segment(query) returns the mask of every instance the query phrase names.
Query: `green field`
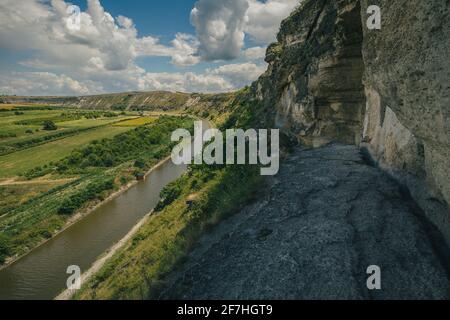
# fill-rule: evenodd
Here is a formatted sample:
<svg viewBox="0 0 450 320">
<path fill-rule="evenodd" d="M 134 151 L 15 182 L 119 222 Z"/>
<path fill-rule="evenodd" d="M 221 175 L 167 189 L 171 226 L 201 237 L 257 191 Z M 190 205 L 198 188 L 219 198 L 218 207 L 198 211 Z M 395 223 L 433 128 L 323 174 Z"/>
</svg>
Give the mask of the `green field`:
<svg viewBox="0 0 450 320">
<path fill-rule="evenodd" d="M 66 138 L 54 141 L 35 147 L 12 153 L 4 156 L 0 156 L 0 179 L 16 176 L 34 168 L 38 166 L 42 166 L 51 162 L 54 162 L 68 156 L 73 149 L 80 147 L 92 141 L 114 136 L 115 135 L 132 129 L 132 127 L 125 127 L 107 126 Z"/>
<path fill-rule="evenodd" d="M 170 139 L 172 131 L 179 128 L 193 128 L 193 119 L 188 117 L 161 116 L 157 117 L 139 117 L 129 114 L 105 112 L 99 118 L 97 113 L 88 112 L 80 116 L 76 114 L 62 114 L 61 110 L 38 110 L 16 115 L 8 115 L 0 118 L 0 122 L 3 134 L 10 132 L 18 132 L 17 137 L 11 138 L 9 142 L 0 141 L 0 146 L 13 146 L 22 148 L 0 156 L 0 266 L 8 257 L 22 255 L 41 243 L 61 229 L 72 215 L 104 199 L 115 190 L 134 179 L 138 173 L 143 173 L 170 153 L 172 146 Z M 54 119 L 58 129 L 51 131 L 40 130 L 31 134 L 33 138 L 22 135 L 20 129 L 39 124 L 41 119 Z M 46 134 L 52 139 L 39 139 Z M 10 143 L 15 138 L 15 145 Z M 26 127 L 21 124 L 27 122 Z"/>
<path fill-rule="evenodd" d="M 48 136 L 60 135 L 64 133 L 70 133 L 76 130 L 86 129 L 122 121 L 128 119 L 133 119 L 134 117 L 125 115 L 117 114 L 113 117 L 109 117 L 101 116 L 106 113 L 87 112 L 76 110 L 63 111 L 59 110 L 33 110 L 29 111 L 16 111 L 18 114 L 14 112 L 0 113 L 0 151 L 12 145 L 25 142 L 31 140 L 36 140 Z M 56 123 L 57 130 L 49 131 L 43 130 L 43 123 L 46 119 Z M 92 115 L 98 115 L 94 119 Z"/>
</svg>

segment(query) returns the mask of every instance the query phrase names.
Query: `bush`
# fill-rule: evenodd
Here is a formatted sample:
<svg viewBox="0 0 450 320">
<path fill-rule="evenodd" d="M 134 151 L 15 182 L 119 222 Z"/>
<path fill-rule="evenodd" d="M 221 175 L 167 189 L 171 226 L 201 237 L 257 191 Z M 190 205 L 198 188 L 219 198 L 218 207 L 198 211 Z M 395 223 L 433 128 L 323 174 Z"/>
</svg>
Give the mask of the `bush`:
<svg viewBox="0 0 450 320">
<path fill-rule="evenodd" d="M 17 134 L 13 133 L 2 133 L 4 134 L 0 134 L 0 138 L 10 138 L 17 137 Z"/>
<path fill-rule="evenodd" d="M 56 125 L 53 121 L 47 120 L 45 120 L 43 126 L 43 130 L 49 131 L 53 131 L 57 130 L 57 126 Z"/>
<path fill-rule="evenodd" d="M 84 189 L 80 192 L 73 195 L 63 202 L 58 210 L 58 214 L 63 215 L 69 215 L 73 214 L 76 210 L 80 209 L 86 202 L 97 199 L 102 199 L 102 193 L 105 191 L 114 189 L 114 179 L 110 178 L 103 181 L 95 182 L 91 183 Z"/>
<path fill-rule="evenodd" d="M 210 115 L 211 114 L 207 111 L 203 111 L 201 115 L 201 117 L 205 119 L 209 117 Z"/>
<path fill-rule="evenodd" d="M 32 129 L 28 129 L 24 132 L 27 134 L 33 134 L 33 130 Z"/>
<path fill-rule="evenodd" d="M 169 205 L 174 201 L 181 195 L 182 191 L 183 179 L 181 179 L 169 184 L 161 190 L 160 197 L 161 199 L 157 206 L 156 205 L 155 211 L 158 212 L 165 208 L 165 207 Z"/>
<path fill-rule="evenodd" d="M 3 264 L 10 253 L 10 243 L 9 239 L 6 235 L 2 234 L 0 234 L 0 264 Z"/>
<path fill-rule="evenodd" d="M 121 185 L 126 185 L 128 183 L 128 179 L 124 176 L 122 176 L 121 175 L 120 180 Z"/>
<path fill-rule="evenodd" d="M 135 161 L 134 166 L 135 167 L 140 169 L 144 169 L 146 166 L 146 164 L 144 160 L 143 159 L 139 159 Z"/>
</svg>

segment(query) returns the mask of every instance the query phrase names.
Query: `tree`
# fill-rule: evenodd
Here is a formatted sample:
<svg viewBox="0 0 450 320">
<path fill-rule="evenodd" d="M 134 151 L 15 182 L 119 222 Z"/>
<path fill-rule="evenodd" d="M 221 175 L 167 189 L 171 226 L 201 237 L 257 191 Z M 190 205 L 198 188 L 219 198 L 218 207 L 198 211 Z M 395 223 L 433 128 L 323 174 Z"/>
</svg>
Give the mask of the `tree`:
<svg viewBox="0 0 450 320">
<path fill-rule="evenodd" d="M 57 130 L 57 126 L 56 125 L 53 121 L 47 120 L 45 120 L 43 126 L 43 130 L 50 131 L 52 131 Z"/>
<path fill-rule="evenodd" d="M 142 159 L 137 159 L 134 164 L 134 167 L 141 169 L 144 169 L 146 166 L 146 164 L 144 160 Z"/>
</svg>

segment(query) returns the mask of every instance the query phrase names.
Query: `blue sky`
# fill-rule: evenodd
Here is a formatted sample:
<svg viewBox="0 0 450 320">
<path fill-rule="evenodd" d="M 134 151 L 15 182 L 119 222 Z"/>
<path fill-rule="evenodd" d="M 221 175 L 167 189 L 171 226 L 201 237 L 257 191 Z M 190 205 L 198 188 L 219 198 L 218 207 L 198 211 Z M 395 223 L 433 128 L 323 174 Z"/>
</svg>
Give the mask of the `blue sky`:
<svg viewBox="0 0 450 320">
<path fill-rule="evenodd" d="M 252 82 L 266 69 L 264 55 L 266 46 L 275 39 L 281 20 L 287 16 L 297 4 L 298 0 L 187 0 L 153 1 L 131 0 L 124 1 L 108 0 L 1 0 L 0 9 L 0 94 L 50 95 L 82 95 L 135 90 L 148 91 L 154 90 L 218 92 L 235 90 Z M 80 7 L 80 13 L 75 15 L 70 9 L 72 5 Z M 72 20 L 78 24 L 74 29 Z"/>
</svg>

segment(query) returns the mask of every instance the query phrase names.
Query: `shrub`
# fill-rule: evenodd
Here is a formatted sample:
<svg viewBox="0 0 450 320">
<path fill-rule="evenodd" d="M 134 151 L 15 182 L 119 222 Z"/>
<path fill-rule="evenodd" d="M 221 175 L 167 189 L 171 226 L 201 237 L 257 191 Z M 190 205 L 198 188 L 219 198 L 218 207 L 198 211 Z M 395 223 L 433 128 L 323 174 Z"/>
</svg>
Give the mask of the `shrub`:
<svg viewBox="0 0 450 320">
<path fill-rule="evenodd" d="M 156 205 L 155 211 L 160 211 L 177 199 L 181 194 L 182 192 L 183 179 L 181 179 L 169 184 L 165 187 L 162 190 L 160 194 L 161 199 L 157 206 Z"/>
<path fill-rule="evenodd" d="M 146 164 L 144 160 L 143 159 L 139 159 L 135 161 L 134 166 L 135 167 L 140 169 L 144 169 L 146 166 Z"/>
<path fill-rule="evenodd" d="M 10 243 L 9 239 L 6 235 L 2 234 L 0 234 L 0 264 L 3 264 L 10 253 Z"/>
<path fill-rule="evenodd" d="M 17 134 L 13 133 L 2 133 L 4 134 L 0 134 L 0 138 L 10 138 L 17 137 Z"/>
<path fill-rule="evenodd" d="M 52 131 L 57 130 L 57 126 L 56 125 L 53 121 L 47 120 L 45 120 L 43 126 L 43 130 L 50 131 Z"/>
<path fill-rule="evenodd" d="M 103 199 L 102 194 L 105 191 L 114 189 L 114 178 L 109 178 L 102 181 L 94 182 L 90 184 L 84 189 L 80 192 L 71 196 L 63 202 L 58 210 L 58 214 L 63 215 L 69 215 L 73 214 L 76 210 L 80 209 L 86 202 L 97 199 Z"/>
<path fill-rule="evenodd" d="M 121 185 L 126 185 L 128 183 L 128 179 L 124 176 L 122 176 L 121 175 L 120 180 Z"/>
</svg>

